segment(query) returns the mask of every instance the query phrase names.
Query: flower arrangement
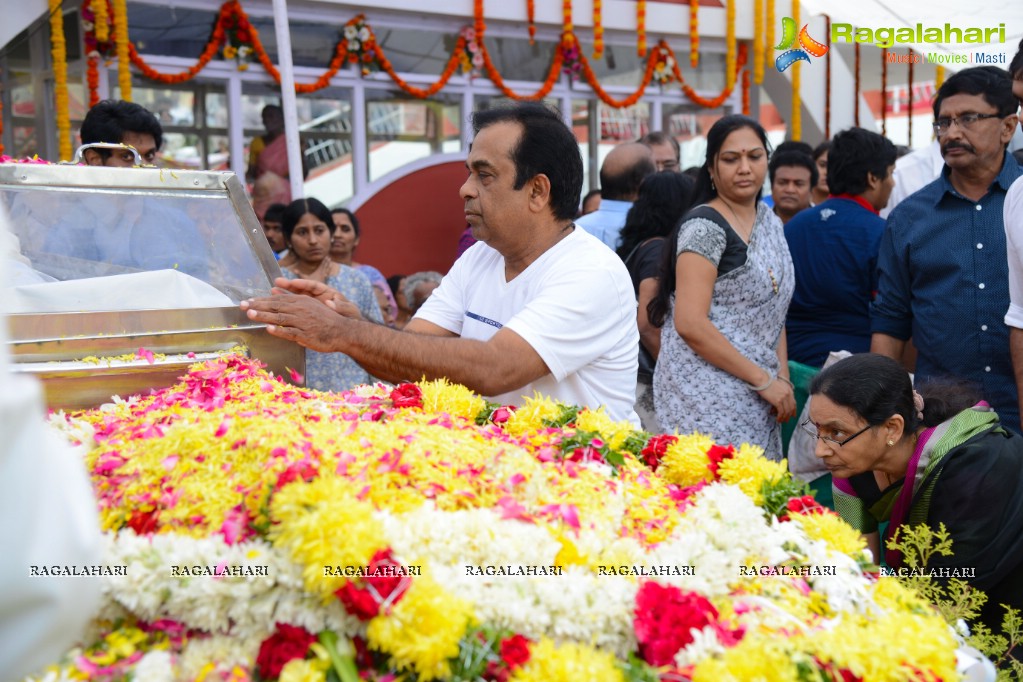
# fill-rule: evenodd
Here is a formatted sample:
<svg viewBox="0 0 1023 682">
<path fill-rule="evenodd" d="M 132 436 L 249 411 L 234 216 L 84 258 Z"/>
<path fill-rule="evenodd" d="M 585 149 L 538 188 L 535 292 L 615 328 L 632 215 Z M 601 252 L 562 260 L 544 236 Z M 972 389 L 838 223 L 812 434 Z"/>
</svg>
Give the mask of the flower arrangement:
<svg viewBox="0 0 1023 682">
<path fill-rule="evenodd" d="M 669 51 L 665 49 L 663 45 L 659 44 L 655 49 L 655 62 L 652 80 L 662 86 L 669 84 L 674 78 L 673 68 L 675 64 L 675 60 Z"/>
<path fill-rule="evenodd" d="M 376 50 L 376 44 L 375 39 L 365 20 L 365 16 L 360 14 L 346 23 L 343 29 L 343 38 L 347 43 L 348 59 L 350 63 L 358 65 L 363 75 L 367 75 L 377 67 Z"/>
<path fill-rule="evenodd" d="M 461 53 L 461 69 L 463 73 L 468 73 L 471 79 L 481 75 L 481 70 L 484 65 L 484 59 L 480 45 L 477 41 L 477 37 L 475 29 L 470 26 L 465 26 L 459 33 L 460 37 L 464 40 L 465 48 Z"/>
<path fill-rule="evenodd" d="M 87 56 L 110 61 L 116 54 L 116 47 L 110 25 L 110 17 L 112 10 L 108 0 L 90 0 L 83 4 L 81 11 L 81 21 L 84 37 L 84 43 Z"/>
<path fill-rule="evenodd" d="M 239 354 L 194 365 L 176 385 L 83 412 L 53 415 L 51 425 L 85 450 L 106 537 L 109 574 L 102 577 L 106 601 L 88 641 L 46 672 L 46 680 L 341 680 L 501 680 L 515 682 L 562 680 L 748 680 L 769 669 L 780 679 L 954 679 L 957 639 L 941 618 L 894 579 L 872 577 L 859 534 L 813 500 L 784 470 L 750 445 L 720 446 L 704 435 L 652 435 L 596 412 L 535 396 L 516 409 L 489 403 L 467 389 L 441 380 L 389 387 L 378 383 L 336 395 L 296 388 Z"/>
<path fill-rule="evenodd" d="M 573 33 L 564 33 L 558 48 L 561 54 L 562 62 L 562 72 L 568 75 L 572 81 L 579 77 L 583 67 L 582 64 L 580 47 L 578 41 Z"/>
<path fill-rule="evenodd" d="M 223 22 L 223 57 L 227 60 L 234 60 L 239 71 L 247 70 L 251 61 L 255 59 L 255 29 L 243 12 L 235 11 L 222 12 L 218 22 Z"/>
</svg>

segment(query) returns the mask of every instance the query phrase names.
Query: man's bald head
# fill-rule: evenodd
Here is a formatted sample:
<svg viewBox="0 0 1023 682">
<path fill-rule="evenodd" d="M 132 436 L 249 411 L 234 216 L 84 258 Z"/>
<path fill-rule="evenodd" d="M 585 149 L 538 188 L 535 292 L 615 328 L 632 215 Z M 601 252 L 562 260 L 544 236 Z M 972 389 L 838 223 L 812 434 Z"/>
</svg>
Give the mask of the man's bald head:
<svg viewBox="0 0 1023 682">
<path fill-rule="evenodd" d="M 656 171 L 652 151 L 647 145 L 633 142 L 618 145 L 612 149 L 604 160 L 600 170 L 601 195 L 603 199 L 626 201 L 633 201 L 637 198 L 640 185 L 643 179 Z"/>
</svg>

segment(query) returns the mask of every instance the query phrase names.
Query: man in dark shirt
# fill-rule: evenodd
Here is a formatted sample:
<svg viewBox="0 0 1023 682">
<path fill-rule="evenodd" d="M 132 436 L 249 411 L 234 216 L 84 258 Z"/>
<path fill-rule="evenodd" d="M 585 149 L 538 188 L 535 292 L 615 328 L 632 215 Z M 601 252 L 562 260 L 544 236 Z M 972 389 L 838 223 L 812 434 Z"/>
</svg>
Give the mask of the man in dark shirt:
<svg viewBox="0 0 1023 682">
<path fill-rule="evenodd" d="M 912 338 L 917 351 L 916 380 L 949 377 L 976 383 L 985 399 L 998 411 L 1003 423 L 1014 428 L 1019 424 L 1019 408 L 1009 349 L 1008 331 L 1003 319 L 1009 304 L 1008 275 L 1003 210 L 1006 192 L 1022 171 L 1006 150 L 1016 124 L 1017 101 L 1012 94 L 1012 81 L 1004 70 L 989 66 L 966 69 L 950 77 L 940 88 L 934 102 L 935 130 L 945 165 L 940 177 L 900 203 L 889 216 L 878 259 L 879 291 L 872 309 L 872 351 L 900 359 L 907 340 Z"/>
<path fill-rule="evenodd" d="M 870 305 L 877 287 L 877 254 L 886 223 L 877 213 L 886 204 L 894 184 L 893 173 L 897 150 L 890 141 L 878 134 L 861 128 L 852 128 L 834 135 L 828 159 L 828 175 L 832 195 L 828 200 L 793 217 L 784 227 L 795 271 L 796 287 L 786 321 L 789 359 L 812 366 L 821 368 L 831 351 L 867 352 L 871 345 Z"/>
</svg>

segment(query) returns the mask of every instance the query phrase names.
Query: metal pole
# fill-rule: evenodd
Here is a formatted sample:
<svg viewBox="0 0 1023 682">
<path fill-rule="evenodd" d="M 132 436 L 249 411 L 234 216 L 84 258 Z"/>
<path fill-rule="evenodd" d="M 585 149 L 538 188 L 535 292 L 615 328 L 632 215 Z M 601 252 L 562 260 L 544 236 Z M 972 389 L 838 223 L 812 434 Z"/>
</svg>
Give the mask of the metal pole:
<svg viewBox="0 0 1023 682">
<path fill-rule="evenodd" d="M 285 138 L 287 149 L 291 194 L 293 199 L 303 198 L 304 194 L 304 181 L 302 167 L 302 154 L 300 146 L 292 56 L 287 6 L 287 0 L 273 0 L 274 23 L 278 49 L 278 67 L 281 79 L 282 106 L 284 115 Z"/>
</svg>

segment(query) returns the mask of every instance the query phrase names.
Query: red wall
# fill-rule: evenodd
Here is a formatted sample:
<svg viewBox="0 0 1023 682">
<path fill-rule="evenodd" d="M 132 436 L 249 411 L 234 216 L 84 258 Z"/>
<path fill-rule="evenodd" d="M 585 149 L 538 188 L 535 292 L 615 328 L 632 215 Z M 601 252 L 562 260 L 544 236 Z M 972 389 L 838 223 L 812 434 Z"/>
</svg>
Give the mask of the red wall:
<svg viewBox="0 0 1023 682">
<path fill-rule="evenodd" d="M 466 226 L 463 210 L 464 204 L 458 193 L 467 176 L 464 161 L 453 161 L 414 172 L 390 184 L 372 197 L 355 212 L 360 222 L 361 238 L 354 260 L 377 267 L 386 277 L 396 274 L 408 275 L 418 271 L 433 270 L 445 273 L 454 261 L 459 239 Z"/>
</svg>

